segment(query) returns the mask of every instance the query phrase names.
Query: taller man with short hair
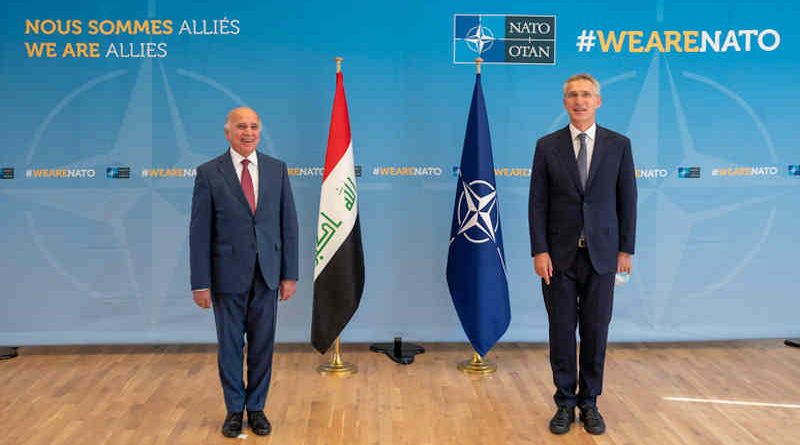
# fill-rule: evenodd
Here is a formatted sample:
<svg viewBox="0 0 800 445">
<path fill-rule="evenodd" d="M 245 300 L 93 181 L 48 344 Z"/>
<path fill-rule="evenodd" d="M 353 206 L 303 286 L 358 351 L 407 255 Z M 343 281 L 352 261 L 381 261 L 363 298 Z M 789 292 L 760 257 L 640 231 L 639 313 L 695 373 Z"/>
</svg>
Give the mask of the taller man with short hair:
<svg viewBox="0 0 800 445">
<path fill-rule="evenodd" d="M 575 417 L 574 410 L 577 405 L 585 430 L 592 434 L 603 434 L 605 423 L 597 408 L 597 398 L 601 394 L 608 329 L 612 314 L 615 272 L 630 272 L 635 240 L 637 192 L 630 140 L 624 136 L 595 124 L 595 115 L 602 102 L 599 83 L 589 74 L 577 74 L 564 82 L 563 103 L 571 121 L 569 125 L 538 140 L 535 151 L 529 199 L 529 226 L 535 273 L 540 276 L 549 324 L 550 361 L 556 391 L 553 397 L 558 408 L 550 423 L 550 431 L 557 435 L 568 432 Z M 576 326 L 580 334 L 579 369 L 576 360 Z"/>
<path fill-rule="evenodd" d="M 226 153 L 197 167 L 192 203 L 190 229 L 190 255 L 191 285 L 194 302 L 201 308 L 213 307 L 218 343 L 218 366 L 227 412 L 221 431 L 227 437 L 236 437 L 241 433 L 244 410 L 250 427 L 258 436 L 271 433 L 271 425 L 263 411 L 271 377 L 278 299 L 287 300 L 295 293 L 298 276 L 298 232 L 296 212 L 286 166 L 282 161 L 257 152 L 262 126 L 260 116 L 251 108 L 241 107 L 230 111 L 225 124 L 225 134 L 230 146 Z M 243 380 L 243 368 L 245 337 L 247 341 L 247 386 Z"/>
</svg>

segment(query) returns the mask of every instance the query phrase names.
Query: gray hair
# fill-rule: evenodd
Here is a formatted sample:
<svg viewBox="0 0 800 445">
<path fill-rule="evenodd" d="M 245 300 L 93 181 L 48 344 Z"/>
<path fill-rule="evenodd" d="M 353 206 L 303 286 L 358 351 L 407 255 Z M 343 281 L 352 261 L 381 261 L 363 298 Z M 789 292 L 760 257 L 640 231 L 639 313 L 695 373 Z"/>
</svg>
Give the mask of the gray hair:
<svg viewBox="0 0 800 445">
<path fill-rule="evenodd" d="M 586 80 L 592 83 L 594 90 L 594 94 L 600 97 L 601 91 L 600 83 L 591 75 L 587 73 L 580 73 L 574 75 L 570 77 L 565 81 L 563 85 L 563 91 L 565 96 L 570 82 L 581 80 Z"/>
<path fill-rule="evenodd" d="M 224 126 L 224 130 L 227 131 L 230 129 L 230 117 L 232 113 L 235 110 L 231 110 L 226 116 L 226 118 Z M 248 108 L 253 111 L 256 115 L 258 119 L 259 128 L 260 127 L 262 127 L 262 123 L 261 116 L 251 108 L 247 107 L 239 107 L 242 108 Z"/>
</svg>

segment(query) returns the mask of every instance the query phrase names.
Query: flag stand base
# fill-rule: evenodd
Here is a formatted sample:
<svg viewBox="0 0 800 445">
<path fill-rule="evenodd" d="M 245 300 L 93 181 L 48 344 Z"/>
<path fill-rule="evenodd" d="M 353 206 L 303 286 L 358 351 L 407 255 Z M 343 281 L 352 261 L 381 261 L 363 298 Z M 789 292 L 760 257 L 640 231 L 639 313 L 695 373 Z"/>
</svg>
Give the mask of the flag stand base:
<svg viewBox="0 0 800 445">
<path fill-rule="evenodd" d="M 0 360 L 12 359 L 18 356 L 17 347 L 0 347 Z"/>
<path fill-rule="evenodd" d="M 485 375 L 494 374 L 497 370 L 497 366 L 489 360 L 484 359 L 475 351 L 471 360 L 463 361 L 459 363 L 458 368 L 462 373 L 473 375 Z"/>
<path fill-rule="evenodd" d="M 337 363 L 331 360 L 331 362 L 321 365 L 317 369 L 318 372 L 323 375 L 334 376 L 347 376 L 355 374 L 359 371 L 356 365 L 352 363 L 340 361 Z"/>
<path fill-rule="evenodd" d="M 406 365 L 413 363 L 416 354 L 420 354 L 425 352 L 425 349 L 419 345 L 411 343 L 402 343 L 402 337 L 395 337 L 393 343 L 375 343 L 370 346 L 370 350 L 374 352 L 381 352 L 390 358 L 395 362 L 399 364 Z"/>
<path fill-rule="evenodd" d="M 340 339 L 337 337 L 334 344 L 334 349 L 329 362 L 318 366 L 317 370 L 320 374 L 330 376 L 347 376 L 355 374 L 359 371 L 355 364 L 343 361 L 340 354 Z"/>
<path fill-rule="evenodd" d="M 797 338 L 793 339 L 786 339 L 784 342 L 785 345 L 793 347 L 797 347 L 800 348 L 800 338 Z"/>
</svg>

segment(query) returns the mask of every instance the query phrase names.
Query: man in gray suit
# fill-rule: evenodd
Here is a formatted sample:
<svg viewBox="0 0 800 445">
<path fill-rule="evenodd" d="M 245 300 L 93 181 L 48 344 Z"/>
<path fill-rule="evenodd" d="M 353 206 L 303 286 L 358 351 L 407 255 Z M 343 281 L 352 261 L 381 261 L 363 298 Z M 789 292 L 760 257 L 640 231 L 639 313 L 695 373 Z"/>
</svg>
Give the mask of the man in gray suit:
<svg viewBox="0 0 800 445">
<path fill-rule="evenodd" d="M 242 106 L 231 111 L 225 124 L 225 135 L 231 147 L 225 153 L 197 168 L 192 204 L 190 228 L 190 255 L 191 285 L 194 302 L 201 308 L 213 307 L 218 341 L 218 366 L 227 412 L 221 431 L 227 437 L 236 437 L 240 434 L 245 410 L 250 428 L 259 436 L 271 433 L 271 425 L 263 411 L 270 383 L 278 299 L 287 300 L 295 293 L 298 276 L 298 237 L 297 218 L 286 166 L 283 162 L 256 151 L 261 131 L 261 120 L 254 110 Z M 243 367 L 245 336 L 247 340 L 247 387 L 243 380 Z"/>
<path fill-rule="evenodd" d="M 599 83 L 589 74 L 578 74 L 565 81 L 563 102 L 570 119 L 569 126 L 538 139 L 534 157 L 529 200 L 529 226 L 535 273 L 540 276 L 549 323 L 550 362 L 556 391 L 553 397 L 558 408 L 548 427 L 555 434 L 567 433 L 575 418 L 574 409 L 580 407 L 580 418 L 587 432 L 601 435 L 605 430 L 605 423 L 597 408 L 597 397 L 601 394 L 608 328 L 611 319 L 615 272 L 630 273 L 635 240 L 637 192 L 630 140 L 624 136 L 595 124 L 595 115 L 602 102 Z M 576 326 L 580 333 L 579 374 L 576 362 Z"/>
</svg>

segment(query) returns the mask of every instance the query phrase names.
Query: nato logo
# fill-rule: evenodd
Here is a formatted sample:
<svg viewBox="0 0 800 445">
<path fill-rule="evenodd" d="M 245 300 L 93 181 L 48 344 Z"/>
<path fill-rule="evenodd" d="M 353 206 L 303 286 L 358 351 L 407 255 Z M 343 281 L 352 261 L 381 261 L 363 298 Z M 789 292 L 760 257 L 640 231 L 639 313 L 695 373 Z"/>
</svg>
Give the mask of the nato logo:
<svg viewBox="0 0 800 445">
<path fill-rule="evenodd" d="M 689 178 L 696 179 L 701 177 L 701 167 L 678 167 L 678 178 Z"/>
<path fill-rule="evenodd" d="M 14 168 L 8 168 L 4 167 L 1 171 L 2 172 L 0 175 L 0 179 L 14 179 Z"/>
<path fill-rule="evenodd" d="M 130 167 L 108 167 L 106 170 L 106 175 L 107 179 L 130 179 Z"/>
<path fill-rule="evenodd" d="M 523 15 L 499 15 L 493 14 L 479 15 L 458 14 L 454 16 L 453 59 L 454 64 L 473 64 L 476 57 L 481 57 L 485 63 L 496 64 L 540 64 L 551 65 L 555 64 L 555 16 Z"/>
<path fill-rule="evenodd" d="M 800 165 L 789 165 L 788 168 L 788 175 L 791 176 L 800 176 Z M 12 171 L 12 175 L 13 177 L 13 173 Z"/>
<path fill-rule="evenodd" d="M 491 183 L 481 180 L 474 180 L 468 184 L 462 180 L 460 186 L 460 192 L 456 202 L 457 215 L 459 227 L 458 231 L 451 241 L 461 234 L 471 243 L 478 244 L 490 241 L 497 244 L 496 236 L 499 226 L 499 215 L 496 203 L 496 189 Z"/>
</svg>

